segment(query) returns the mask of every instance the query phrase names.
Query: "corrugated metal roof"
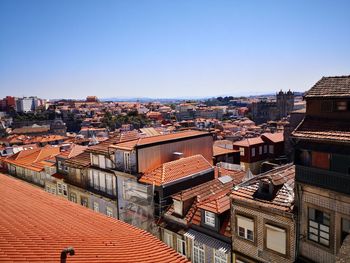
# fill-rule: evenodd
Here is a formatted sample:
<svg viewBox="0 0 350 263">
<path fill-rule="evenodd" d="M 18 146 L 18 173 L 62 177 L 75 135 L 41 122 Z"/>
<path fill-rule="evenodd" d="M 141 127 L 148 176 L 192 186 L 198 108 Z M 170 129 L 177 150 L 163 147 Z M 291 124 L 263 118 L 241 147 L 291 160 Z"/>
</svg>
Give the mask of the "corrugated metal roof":
<svg viewBox="0 0 350 263">
<path fill-rule="evenodd" d="M 205 245 L 215 249 L 221 251 L 225 253 L 229 253 L 231 250 L 231 245 L 219 240 L 213 238 L 209 236 L 202 233 L 196 231 L 192 229 L 190 229 L 183 235 L 189 238 L 197 241 Z"/>
</svg>

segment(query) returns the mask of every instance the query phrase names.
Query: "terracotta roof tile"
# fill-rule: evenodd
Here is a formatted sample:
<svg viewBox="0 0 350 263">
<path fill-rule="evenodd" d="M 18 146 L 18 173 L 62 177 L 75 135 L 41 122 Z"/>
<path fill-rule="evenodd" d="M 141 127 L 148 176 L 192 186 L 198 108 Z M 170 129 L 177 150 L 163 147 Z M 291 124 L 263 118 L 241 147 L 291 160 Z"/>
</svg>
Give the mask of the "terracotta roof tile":
<svg viewBox="0 0 350 263">
<path fill-rule="evenodd" d="M 66 165 L 76 167 L 80 167 L 84 168 L 90 166 L 91 162 L 90 155 L 90 153 L 86 151 L 85 151 L 76 156 L 66 160 L 66 162 L 65 160 Z"/>
<path fill-rule="evenodd" d="M 334 77 L 323 77 L 306 93 L 305 98 L 337 98 L 350 97 L 350 76 L 336 76 Z"/>
<path fill-rule="evenodd" d="M 261 136 L 274 143 L 276 143 L 283 142 L 284 140 L 284 136 L 283 132 L 277 132 L 275 133 L 263 133 Z"/>
<path fill-rule="evenodd" d="M 288 164 L 265 173 L 255 177 L 237 186 L 232 192 L 231 197 L 235 200 L 241 200 L 250 203 L 258 204 L 269 208 L 273 208 L 289 212 L 292 211 L 294 203 L 294 193 L 295 167 L 294 165 Z M 274 190 L 271 197 L 265 198 L 258 194 L 259 186 L 261 181 L 268 183 L 272 183 L 274 186 Z"/>
<path fill-rule="evenodd" d="M 116 262 L 120 263 L 127 262 L 189 262 L 186 258 L 180 255 L 150 234 L 118 220 L 100 214 L 69 201 L 47 193 L 41 189 L 32 186 L 22 181 L 0 174 L 0 192 L 2 203 L 0 213 L 0 261 L 11 262 L 59 262 L 61 250 L 72 245 L 76 254 L 67 258 L 67 262 Z"/>
<path fill-rule="evenodd" d="M 219 146 L 215 146 L 214 144 L 213 149 L 213 156 L 218 156 L 227 154 L 231 154 L 237 152 L 239 152 L 239 150 L 227 149 Z"/>
<path fill-rule="evenodd" d="M 60 153 L 60 151 L 59 147 L 44 147 L 42 148 L 38 148 L 27 150 L 20 151 L 20 152 L 12 156 L 8 157 L 5 161 L 6 162 L 18 166 L 32 170 L 39 171 L 43 170 L 45 166 L 51 166 L 55 163 L 48 160 Z"/>
<path fill-rule="evenodd" d="M 196 174 L 210 169 L 214 169 L 210 163 L 201 155 L 195 155 L 193 156 L 187 157 L 177 160 L 165 163 L 160 166 L 154 170 L 150 172 L 145 174 L 140 178 L 140 182 L 144 183 L 153 184 L 153 183 L 158 186 L 172 182 L 188 176 Z"/>
<path fill-rule="evenodd" d="M 234 142 L 233 145 L 236 146 L 249 147 L 250 145 L 254 145 L 263 144 L 264 142 L 261 137 L 257 137 L 253 138 L 249 138 L 239 141 Z"/>
</svg>

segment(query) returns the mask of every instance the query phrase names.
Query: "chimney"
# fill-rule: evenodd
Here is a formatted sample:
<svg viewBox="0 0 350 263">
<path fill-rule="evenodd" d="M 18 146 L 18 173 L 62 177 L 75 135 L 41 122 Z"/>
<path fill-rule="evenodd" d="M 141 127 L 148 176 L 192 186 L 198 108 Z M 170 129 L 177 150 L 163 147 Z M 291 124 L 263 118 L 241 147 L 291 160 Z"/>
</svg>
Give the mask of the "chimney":
<svg viewBox="0 0 350 263">
<path fill-rule="evenodd" d="M 181 152 L 173 152 L 174 160 L 178 160 L 182 158 L 183 153 Z"/>
</svg>

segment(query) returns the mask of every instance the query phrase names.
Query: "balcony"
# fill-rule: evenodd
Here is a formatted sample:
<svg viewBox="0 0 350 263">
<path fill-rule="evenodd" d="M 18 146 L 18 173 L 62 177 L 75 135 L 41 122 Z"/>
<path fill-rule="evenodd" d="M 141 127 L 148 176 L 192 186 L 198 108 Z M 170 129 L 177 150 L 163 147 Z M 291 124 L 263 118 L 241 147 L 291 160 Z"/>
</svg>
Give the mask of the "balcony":
<svg viewBox="0 0 350 263">
<path fill-rule="evenodd" d="M 327 189 L 339 192 L 346 194 L 350 194 L 350 175 L 339 173 L 332 171 L 315 168 L 311 167 L 296 165 L 296 181 L 301 183 L 305 183 L 311 185 Z"/>
</svg>

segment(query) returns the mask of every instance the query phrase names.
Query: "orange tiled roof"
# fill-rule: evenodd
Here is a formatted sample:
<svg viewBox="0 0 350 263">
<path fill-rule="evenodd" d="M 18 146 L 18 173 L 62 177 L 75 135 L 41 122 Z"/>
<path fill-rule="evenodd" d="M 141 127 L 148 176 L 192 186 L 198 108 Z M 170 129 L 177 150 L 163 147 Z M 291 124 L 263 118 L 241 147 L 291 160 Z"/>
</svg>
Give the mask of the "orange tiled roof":
<svg viewBox="0 0 350 263">
<path fill-rule="evenodd" d="M 68 159 L 76 156 L 80 154 L 89 147 L 86 146 L 82 146 L 77 144 L 73 144 L 68 150 L 64 151 L 62 151 L 59 155 L 59 157 L 67 158 Z"/>
<path fill-rule="evenodd" d="M 132 150 L 137 146 L 142 146 L 155 143 L 170 141 L 185 138 L 189 138 L 198 136 L 203 135 L 207 135 L 210 133 L 206 132 L 190 130 L 186 131 L 178 132 L 174 133 L 155 136 L 149 137 L 140 138 L 136 140 L 129 141 L 120 143 L 115 146 L 115 148 L 118 148 L 128 150 Z"/>
<path fill-rule="evenodd" d="M 275 133 L 263 133 L 261 136 L 266 138 L 274 143 L 276 143 L 283 142 L 284 140 L 284 136 L 283 132 L 279 132 Z"/>
<path fill-rule="evenodd" d="M 172 182 L 188 176 L 196 174 L 213 168 L 211 164 L 201 155 L 196 155 L 187 157 L 177 160 L 165 163 L 151 172 L 145 174 L 140 178 L 140 182 L 144 183 L 153 184 L 153 183 L 158 186 Z"/>
<path fill-rule="evenodd" d="M 6 162 L 18 166 L 32 170 L 39 171 L 43 170 L 45 166 L 51 166 L 55 163 L 50 162 L 49 159 L 59 154 L 60 150 L 59 147 L 44 147 L 42 148 L 38 148 L 27 150 L 20 151 L 20 152 L 12 156 L 8 157 L 5 161 Z"/>
<path fill-rule="evenodd" d="M 67 166 L 80 167 L 80 168 L 82 167 L 84 168 L 90 166 L 91 162 L 90 155 L 90 153 L 86 151 L 83 152 L 71 158 L 66 160 L 65 162 Z"/>
<path fill-rule="evenodd" d="M 257 137 L 253 138 L 249 138 L 239 141 L 234 142 L 233 145 L 237 146 L 248 147 L 251 145 L 254 145 L 263 144 L 264 142 L 261 137 Z"/>
<path fill-rule="evenodd" d="M 215 146 L 214 144 L 213 149 L 213 156 L 218 156 L 227 154 L 231 154 L 237 152 L 239 152 L 239 150 L 227 149 L 219 146 Z"/>
<path fill-rule="evenodd" d="M 22 181 L 0 174 L 0 192 L 2 203 L 0 213 L 0 261 L 11 262 L 27 261 L 36 262 L 59 262 L 61 250 L 72 245 L 76 254 L 67 258 L 68 262 L 160 262 L 188 262 L 186 258 L 180 255 L 150 234 L 125 223 L 85 208 L 77 204 L 47 193 L 41 189 L 32 186 Z"/>
</svg>

